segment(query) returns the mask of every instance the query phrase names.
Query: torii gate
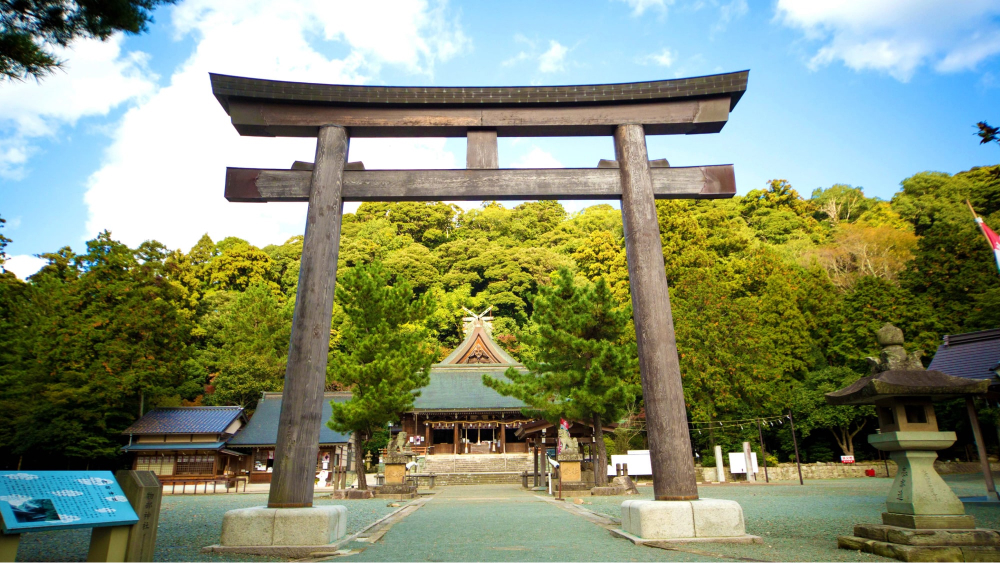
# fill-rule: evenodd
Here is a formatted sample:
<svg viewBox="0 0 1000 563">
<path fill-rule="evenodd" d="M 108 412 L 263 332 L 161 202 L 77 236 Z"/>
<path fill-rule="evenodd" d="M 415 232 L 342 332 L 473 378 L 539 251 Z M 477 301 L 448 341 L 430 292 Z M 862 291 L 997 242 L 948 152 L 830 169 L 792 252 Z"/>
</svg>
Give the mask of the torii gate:
<svg viewBox="0 0 1000 563">
<path fill-rule="evenodd" d="M 309 205 L 268 507 L 312 507 L 321 417 L 343 207 L 343 201 L 620 199 L 656 500 L 694 500 L 698 495 L 655 202 L 657 198 L 725 199 L 736 194 L 732 165 L 675 168 L 650 165 L 644 135 L 719 133 L 747 86 L 748 71 L 692 78 L 623 84 L 533 87 L 397 87 L 331 85 L 285 82 L 211 74 L 213 92 L 242 136 L 318 137 L 314 166 L 300 164 L 291 170 L 227 169 L 225 198 L 238 202 L 309 201 Z M 359 163 L 347 163 L 349 137 L 468 137 L 467 170 L 367 170 Z M 616 160 L 592 169 L 498 169 L 497 137 L 613 136 Z"/>
</svg>

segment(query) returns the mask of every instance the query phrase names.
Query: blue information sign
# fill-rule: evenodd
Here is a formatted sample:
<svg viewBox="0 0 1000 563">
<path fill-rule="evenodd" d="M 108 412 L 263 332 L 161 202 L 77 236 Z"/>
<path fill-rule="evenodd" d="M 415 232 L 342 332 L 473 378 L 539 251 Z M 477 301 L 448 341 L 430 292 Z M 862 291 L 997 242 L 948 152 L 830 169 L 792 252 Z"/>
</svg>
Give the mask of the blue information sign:
<svg viewBox="0 0 1000 563">
<path fill-rule="evenodd" d="M 139 519 L 110 471 L 0 471 L 0 523 L 5 534 L 14 534 L 31 531 L 128 525 L 137 523 Z"/>
</svg>

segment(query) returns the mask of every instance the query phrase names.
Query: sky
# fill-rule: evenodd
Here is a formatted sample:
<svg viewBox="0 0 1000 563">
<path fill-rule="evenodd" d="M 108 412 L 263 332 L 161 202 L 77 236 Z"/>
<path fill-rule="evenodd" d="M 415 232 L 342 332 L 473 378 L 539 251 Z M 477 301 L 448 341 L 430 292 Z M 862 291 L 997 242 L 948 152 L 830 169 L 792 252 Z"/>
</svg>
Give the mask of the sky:
<svg viewBox="0 0 1000 563">
<path fill-rule="evenodd" d="M 867 195 L 890 199 L 906 177 L 927 170 L 951 173 L 1000 162 L 1000 146 L 977 144 L 975 122 L 1000 123 L 1000 0 L 611 0 L 471 2 L 429 0 L 355 1 L 182 0 L 157 10 L 147 34 L 80 41 L 58 53 L 66 67 L 40 81 L 0 82 L 0 216 L 8 221 L 1 232 L 11 240 L 6 268 L 25 278 L 45 263 L 34 255 L 69 246 L 79 253 L 102 230 L 133 247 L 150 238 L 186 251 L 206 232 L 215 240 L 234 235 L 260 246 L 280 243 L 304 231 L 305 203 L 228 203 L 223 196 L 225 167 L 286 168 L 295 160 L 313 160 L 315 140 L 239 137 L 210 91 L 209 72 L 270 79 L 342 84 L 457 86 L 559 85 L 660 80 L 750 69 L 748 89 L 720 134 L 647 137 L 649 158 L 667 158 L 673 166 L 734 164 L 739 194 L 764 187 L 769 179 L 786 178 L 802 195 L 839 183 L 862 187 Z M 351 141 L 350 160 L 362 160 L 368 168 L 461 168 L 465 161 L 464 139 L 359 139 Z M 591 167 L 614 154 L 610 137 L 500 139 L 500 167 Z M 595 202 L 563 202 L 569 212 Z"/>
</svg>

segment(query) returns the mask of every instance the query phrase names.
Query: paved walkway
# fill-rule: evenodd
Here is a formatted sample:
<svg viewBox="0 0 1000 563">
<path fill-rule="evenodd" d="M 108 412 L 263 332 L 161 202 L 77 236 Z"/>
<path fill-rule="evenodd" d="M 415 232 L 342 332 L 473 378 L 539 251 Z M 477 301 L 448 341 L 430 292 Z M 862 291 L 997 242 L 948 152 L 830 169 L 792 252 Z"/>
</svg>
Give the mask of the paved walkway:
<svg viewBox="0 0 1000 563">
<path fill-rule="evenodd" d="M 654 561 L 692 561 L 717 560 L 700 555 L 636 546 L 625 540 L 613 537 L 606 529 L 514 485 L 444 487 L 421 508 L 393 526 L 378 543 L 367 546 L 361 553 L 336 560 L 377 561 L 596 561 L 619 560 Z"/>
</svg>

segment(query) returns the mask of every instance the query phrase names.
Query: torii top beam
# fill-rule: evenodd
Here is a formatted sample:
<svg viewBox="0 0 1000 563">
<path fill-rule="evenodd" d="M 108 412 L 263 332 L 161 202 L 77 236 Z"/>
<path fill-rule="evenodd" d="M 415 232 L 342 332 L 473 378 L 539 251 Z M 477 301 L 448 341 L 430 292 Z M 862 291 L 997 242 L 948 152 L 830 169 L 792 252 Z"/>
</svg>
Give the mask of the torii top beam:
<svg viewBox="0 0 1000 563">
<path fill-rule="evenodd" d="M 241 135 L 251 136 L 315 137 L 321 125 L 337 125 L 347 127 L 352 137 L 462 137 L 478 129 L 496 130 L 497 136 L 610 136 L 619 124 L 642 124 L 647 135 L 716 133 L 725 125 L 729 114 L 746 90 L 749 70 L 708 76 L 648 82 L 566 86 L 478 87 L 402 87 L 335 85 L 289 82 L 210 74 L 213 92 Z"/>
</svg>

